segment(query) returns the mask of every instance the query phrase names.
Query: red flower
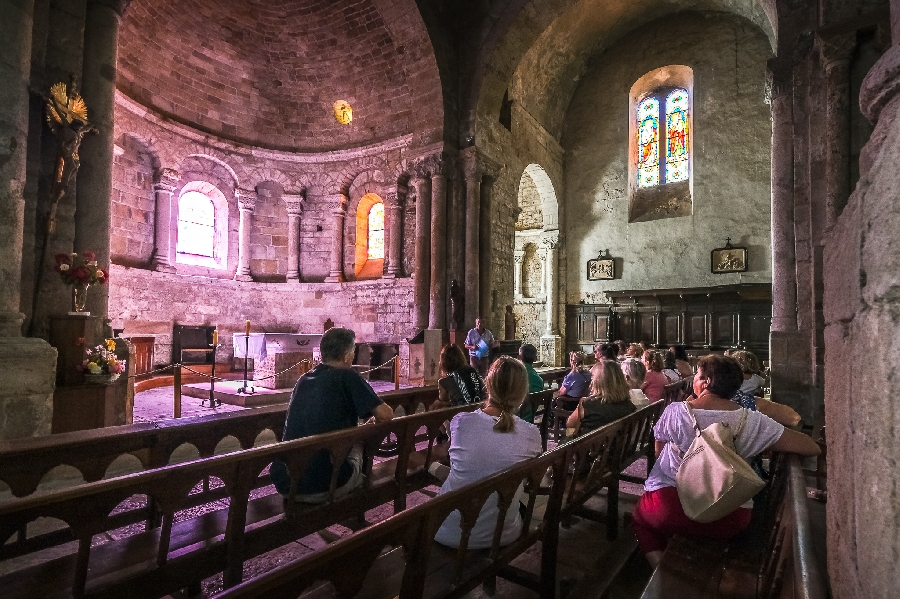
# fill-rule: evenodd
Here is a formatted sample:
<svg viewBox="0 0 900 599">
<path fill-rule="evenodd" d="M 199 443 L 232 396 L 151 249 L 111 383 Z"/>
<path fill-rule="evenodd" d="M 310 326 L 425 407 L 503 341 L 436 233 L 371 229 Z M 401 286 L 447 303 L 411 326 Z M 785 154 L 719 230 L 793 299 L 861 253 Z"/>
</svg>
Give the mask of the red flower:
<svg viewBox="0 0 900 599">
<path fill-rule="evenodd" d="M 88 269 L 83 264 L 74 269 L 72 276 L 77 280 L 84 284 L 89 283 L 90 277 L 90 273 Z"/>
<path fill-rule="evenodd" d="M 82 255 L 86 261 L 92 261 L 96 259 L 96 253 L 92 251 L 83 251 Z"/>
</svg>

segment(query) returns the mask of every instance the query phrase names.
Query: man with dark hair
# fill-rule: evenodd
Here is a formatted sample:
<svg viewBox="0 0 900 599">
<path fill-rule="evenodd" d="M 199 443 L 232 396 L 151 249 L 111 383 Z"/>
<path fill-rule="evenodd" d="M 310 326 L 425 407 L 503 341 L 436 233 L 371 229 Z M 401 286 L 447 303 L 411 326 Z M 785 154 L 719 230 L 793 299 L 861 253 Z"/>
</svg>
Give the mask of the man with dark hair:
<svg viewBox="0 0 900 599">
<path fill-rule="evenodd" d="M 320 343 L 322 363 L 299 379 L 294 388 L 288 408 L 283 441 L 287 441 L 356 426 L 359 420 L 373 416 L 376 422 L 390 421 L 394 415 L 392 409 L 381 401 L 366 381 L 352 369 L 355 346 L 355 333 L 350 329 L 332 328 L 325 332 Z M 326 501 L 332 474 L 332 462 L 328 452 L 324 449 L 313 456 L 298 483 L 295 496 L 297 501 L 308 503 L 320 503 Z M 344 495 L 363 482 L 361 448 L 354 448 L 340 469 L 334 498 Z M 275 460 L 270 470 L 271 479 L 279 493 L 286 496 L 290 493 L 291 481 L 285 463 Z"/>
</svg>

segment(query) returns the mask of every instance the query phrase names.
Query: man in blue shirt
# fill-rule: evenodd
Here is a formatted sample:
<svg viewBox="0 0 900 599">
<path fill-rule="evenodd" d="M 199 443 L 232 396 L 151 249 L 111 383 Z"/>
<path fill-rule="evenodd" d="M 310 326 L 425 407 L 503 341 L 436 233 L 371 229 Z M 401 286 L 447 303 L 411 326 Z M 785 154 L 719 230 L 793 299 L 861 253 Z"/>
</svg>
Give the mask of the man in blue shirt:
<svg viewBox="0 0 900 599">
<path fill-rule="evenodd" d="M 464 344 L 469 353 L 470 359 L 470 365 L 477 370 L 482 377 L 486 376 L 489 364 L 489 359 L 490 349 L 499 346 L 499 342 L 495 340 L 491 332 L 485 328 L 480 317 L 476 317 L 475 322 L 475 327 L 468 332 Z"/>
<path fill-rule="evenodd" d="M 349 329 L 331 328 L 323 335 L 320 345 L 322 363 L 299 379 L 294 388 L 288 408 L 283 441 L 287 441 L 357 426 L 359 420 L 374 416 L 376 423 L 392 420 L 393 410 L 378 397 L 368 383 L 352 369 L 355 346 L 355 333 Z M 326 501 L 332 474 L 331 455 L 323 449 L 311 459 L 297 485 L 296 500 L 307 503 L 320 503 Z M 354 448 L 340 469 L 334 498 L 344 495 L 363 482 L 361 448 Z M 275 460 L 270 470 L 272 480 L 278 492 L 286 496 L 290 493 L 291 482 L 285 463 Z"/>
</svg>

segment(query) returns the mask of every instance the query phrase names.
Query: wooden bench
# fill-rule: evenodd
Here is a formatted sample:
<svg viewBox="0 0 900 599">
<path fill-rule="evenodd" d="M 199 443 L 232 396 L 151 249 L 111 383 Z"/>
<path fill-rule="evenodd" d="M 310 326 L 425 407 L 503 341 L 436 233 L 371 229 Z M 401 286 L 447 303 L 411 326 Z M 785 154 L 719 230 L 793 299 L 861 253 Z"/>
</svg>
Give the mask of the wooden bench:
<svg viewBox="0 0 900 599">
<path fill-rule="evenodd" d="M 398 418 L 386 423 L 365 426 L 151 470 L 114 479 L 89 483 L 54 493 L 23 498 L 0 505 L 0 538 L 7 539 L 37 518 L 54 518 L 69 525 L 55 533 L 77 543 L 77 549 L 67 549 L 59 556 L 0 578 L 5 597 L 158 597 L 198 583 L 202 579 L 223 571 L 226 586 L 240 582 L 244 561 L 372 508 L 392 502 L 396 511 L 406 508 L 406 495 L 434 481 L 421 467 L 409 468 L 409 458 L 419 444 L 425 463 L 433 458 L 434 441 L 442 423 L 460 411 L 473 410 L 478 406 L 464 406 Z M 316 506 L 287 502 L 271 491 L 267 468 L 275 458 L 287 463 L 294 484 L 300 479 L 311 456 L 324 449 L 333 456 L 332 495 L 344 457 L 356 444 L 365 447 L 365 486 L 345 496 Z M 92 548 L 94 537 L 120 528 L 124 523 L 117 509 L 136 496 L 148 498 L 158 514 L 137 532 Z M 388 437 L 396 441 L 395 457 L 375 464 L 375 457 Z M 204 511 L 194 517 L 182 511 L 198 505 L 197 494 L 204 494 Z M 207 493 L 201 489 L 208 480 L 215 482 Z M 146 515 L 145 505 L 135 509 Z M 24 548 L 30 540 L 22 539 Z"/>
<path fill-rule="evenodd" d="M 392 517 L 310 555 L 281 566 L 224 592 L 222 599 L 261 597 L 294 599 L 310 588 L 313 598 L 330 590 L 315 586 L 318 581 L 329 581 L 340 596 L 352 597 L 365 587 L 367 596 L 411 598 L 430 597 L 450 598 L 463 596 L 484 582 L 491 592 L 495 576 L 499 576 L 536 591 L 543 597 L 555 597 L 559 523 L 602 486 L 606 473 L 618 470 L 624 457 L 642 452 L 654 442 L 650 430 L 664 407 L 661 402 L 473 484 L 443 495 Z M 434 543 L 435 532 L 449 513 L 458 509 L 462 514 L 462 539 L 466 539 L 483 505 L 496 493 L 500 511 L 491 549 L 467 551 L 465 541 L 457 551 Z M 511 505 L 516 489 L 524 482 L 529 497 L 520 537 L 506 548 L 499 545 L 505 511 L 518 508 Z M 541 544 L 540 572 L 536 574 L 512 565 L 513 560 L 539 540 Z M 594 459 L 585 478 L 575 476 L 578 465 Z M 536 509 L 538 495 L 547 495 L 546 503 Z M 394 548 L 383 554 L 384 547 Z"/>
<path fill-rule="evenodd" d="M 698 598 L 746 599 L 784 597 L 801 597 L 807 599 L 824 599 L 828 596 L 826 579 L 813 554 L 807 502 L 806 484 L 799 457 L 795 455 L 776 455 L 772 465 L 772 476 L 763 495 L 755 504 L 753 520 L 747 533 L 732 544 L 675 537 L 670 543 L 643 594 L 643 599 Z"/>
</svg>

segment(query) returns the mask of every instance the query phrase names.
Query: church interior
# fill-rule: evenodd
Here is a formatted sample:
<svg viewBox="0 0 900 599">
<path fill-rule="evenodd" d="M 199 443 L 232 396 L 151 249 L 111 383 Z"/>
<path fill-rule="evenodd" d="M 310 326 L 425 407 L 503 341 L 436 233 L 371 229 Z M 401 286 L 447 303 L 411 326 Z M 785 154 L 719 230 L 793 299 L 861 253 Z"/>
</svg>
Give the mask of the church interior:
<svg viewBox="0 0 900 599">
<path fill-rule="evenodd" d="M 797 596 L 869 599 L 896 597 L 900 586 L 900 413 L 891 399 L 900 395 L 900 23 L 900 0 L 207 0 L 0 0 L 0 186 L 0 363 L 7 373 L 0 401 L 0 580 L 13 581 L 13 597 L 179 597 L 161 580 L 212 572 L 224 597 L 295 597 L 325 569 L 374 561 L 386 543 L 408 548 L 406 574 L 395 590 L 358 596 L 421 596 L 428 556 L 414 559 L 411 531 L 451 501 L 395 493 L 414 483 L 412 456 L 434 441 L 442 421 L 416 407 L 428 391 L 436 397 L 436 359 L 443 343 L 458 344 L 479 318 L 508 351 L 532 344 L 548 381 L 569 367 L 569 354 L 621 339 L 661 350 L 683 345 L 692 358 L 739 349 L 752 351 L 766 366 L 766 396 L 797 411 L 807 432 L 827 431 L 827 501 L 813 543 L 820 555 L 824 594 L 772 594 L 762 586 L 740 597 Z M 368 461 L 371 495 L 302 516 L 265 513 L 253 481 L 278 453 L 259 439 L 280 433 L 293 379 L 278 378 L 299 361 L 317 362 L 316 341 L 332 325 L 356 332 L 357 360 L 377 392 L 420 420 L 381 426 L 397 438 L 390 485 L 376 485 L 380 454 Z M 567 597 L 590 596 L 591 570 L 566 580 L 546 556 L 592 544 L 559 523 L 558 500 L 564 524 L 585 509 L 562 491 L 561 451 L 590 451 L 626 425 L 569 450 L 561 444 L 517 471 L 519 479 L 559 467 L 530 548 L 532 574 L 512 574 L 505 552 L 492 552 L 483 575 L 466 588 L 464 572 L 427 596 Z M 204 553 L 200 543 L 150 551 L 147 565 L 114 571 L 115 556 L 137 549 L 92 511 L 156 535 L 154 543 L 178 543 L 193 477 L 221 508 L 198 516 L 222 528 Z M 302 520 L 333 523 L 387 504 L 395 515 L 308 555 L 258 562 L 249 571 L 240 550 L 255 557 L 317 532 Z M 244 410 L 147 424 L 136 417 L 138 400 L 155 382 L 165 386 L 166 402 L 237 402 Z M 83 351 L 98 344 L 112 355 L 105 384 L 82 374 Z M 44 488 L 67 467 L 81 471 L 79 485 Z M 69 528 L 38 534 L 27 527 L 37 518 L 62 520 Z M 128 497 L 162 490 L 126 518 Z M 28 586 L 44 577 L 70 577 L 52 590 Z M 184 442 L 196 452 L 181 466 L 170 456 Z M 261 394 L 246 394 L 248 357 Z M 101 532 L 125 549 L 91 548 Z M 54 572 L 22 560 L 41 550 Z M 611 514 L 622 506 L 604 489 L 602 511 Z M 183 595 L 213 594 L 191 579 Z M 241 446 L 225 456 L 219 443 L 227 437 Z M 332 573 L 337 596 L 355 596 Z M 132 463 L 141 463 L 122 477 L 108 469 Z M 346 456 L 343 444 L 316 446 Z M 522 584 L 494 588 L 498 576 Z M 282 388 L 281 405 L 265 394 Z M 733 596 L 669 593 L 642 596 Z"/>
</svg>

